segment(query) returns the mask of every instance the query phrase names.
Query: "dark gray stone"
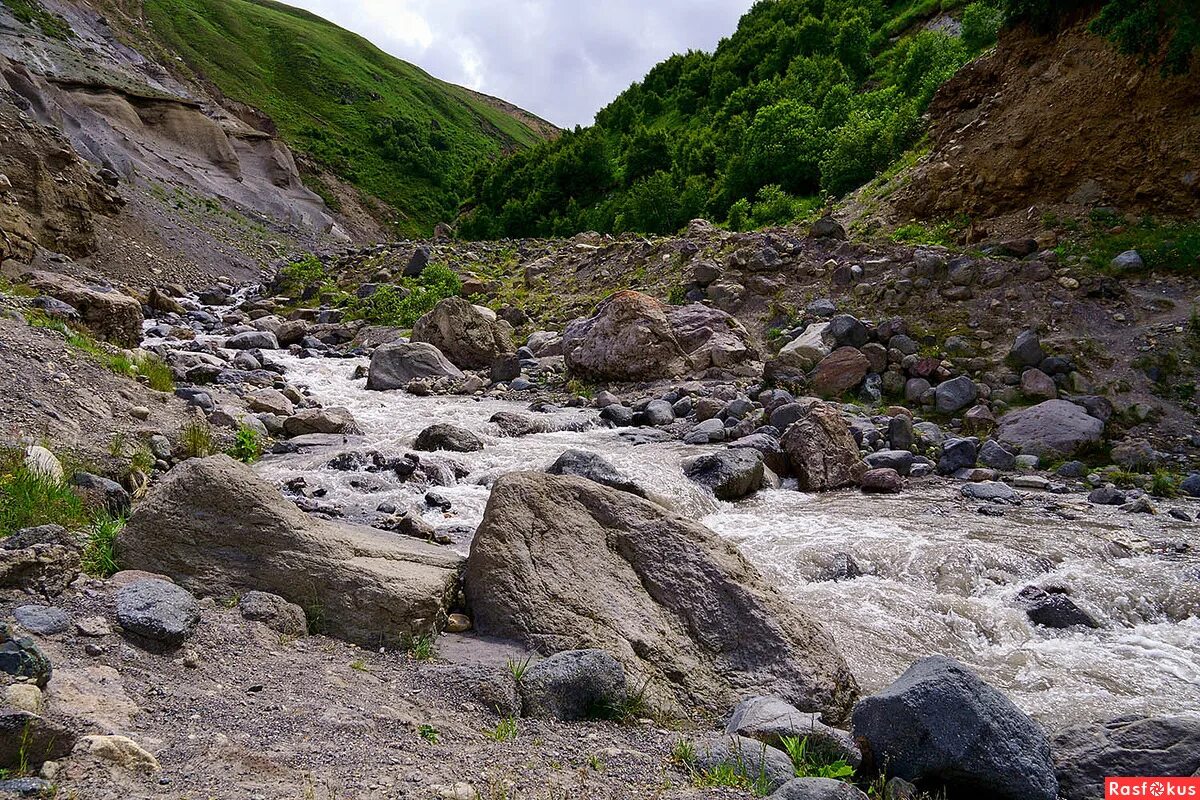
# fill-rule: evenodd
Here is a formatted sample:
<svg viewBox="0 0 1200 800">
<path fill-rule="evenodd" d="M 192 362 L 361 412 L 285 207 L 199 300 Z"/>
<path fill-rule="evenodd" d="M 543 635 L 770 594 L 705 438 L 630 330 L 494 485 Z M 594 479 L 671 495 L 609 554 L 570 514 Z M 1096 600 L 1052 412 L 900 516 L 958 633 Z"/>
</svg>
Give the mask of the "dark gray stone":
<svg viewBox="0 0 1200 800">
<path fill-rule="evenodd" d="M 14 618 L 23 628 L 35 634 L 42 635 L 54 635 L 62 633 L 68 630 L 71 624 L 71 617 L 63 610 L 55 607 L 36 605 L 17 606 L 13 611 Z"/>
<path fill-rule="evenodd" d="M 1091 800 L 1105 796 L 1103 781 L 1106 776 L 1194 776 L 1200 773 L 1200 714 L 1193 712 L 1170 716 L 1156 717 L 1129 716 L 1067 728 L 1054 738 L 1054 755 L 1057 767 L 1060 795 L 1063 800 Z"/>
<path fill-rule="evenodd" d="M 71 479 L 71 484 L 103 500 L 106 508 L 112 516 L 127 516 L 131 506 L 131 498 L 128 492 L 117 482 L 103 477 L 84 472 L 76 472 Z"/>
<path fill-rule="evenodd" d="M 413 446 L 414 450 L 424 452 L 447 451 L 465 453 L 478 452 L 484 450 L 484 443 L 479 437 L 470 431 L 447 423 L 439 423 L 426 428 L 418 434 Z"/>
<path fill-rule="evenodd" d="M 944 382 L 938 385 L 935 390 L 935 401 L 937 412 L 945 414 L 954 414 L 974 404 L 978 397 L 978 388 L 973 380 L 968 376 L 964 375 Z"/>
<path fill-rule="evenodd" d="M 1095 489 L 1088 495 L 1088 502 L 1097 505 L 1119 506 L 1125 504 L 1128 496 L 1121 490 L 1112 486 L 1103 486 Z"/>
<path fill-rule="evenodd" d="M 835 760 L 841 759 L 856 768 L 862 763 L 862 753 L 849 733 L 824 724 L 817 713 L 803 712 L 781 698 L 770 696 L 757 696 L 742 701 L 734 708 L 725 730 L 726 734 L 757 740 L 782 750 L 784 737 L 808 738 L 808 752 Z"/>
<path fill-rule="evenodd" d="M 615 658 L 602 650 L 577 650 L 558 653 L 528 668 L 519 683 L 524 715 L 536 718 L 552 718 L 566 721 L 610 717 L 626 698 L 626 685 L 624 668 Z"/>
<path fill-rule="evenodd" d="M 1180 484 L 1180 491 L 1186 495 L 1192 497 L 1200 497 L 1200 473 L 1194 473 L 1188 475 Z"/>
<path fill-rule="evenodd" d="M 870 341 L 870 333 L 864 324 L 852 315 L 846 314 L 841 314 L 833 317 L 830 321 L 824 335 L 828 339 L 832 340 L 836 347 L 848 347 L 860 348 Z"/>
<path fill-rule="evenodd" d="M 122 587 L 116 594 L 116 612 L 117 620 L 124 630 L 141 637 L 170 646 L 179 645 L 192 634 L 199 621 L 200 609 L 198 602 L 188 591 L 176 585 L 160 579 L 146 579 Z"/>
<path fill-rule="evenodd" d="M 601 456 L 593 452 L 579 449 L 568 449 L 546 470 L 549 474 L 576 476 L 645 498 L 645 491 Z"/>
<path fill-rule="evenodd" d="M 1008 355 L 1008 360 L 1011 365 L 1019 369 L 1026 367 L 1036 367 L 1046 358 L 1037 333 L 1027 329 L 1018 335 Z"/>
<path fill-rule="evenodd" d="M 0 673 L 31 681 L 41 688 L 45 687 L 52 675 L 52 665 L 50 660 L 29 637 L 14 637 L 8 624 L 0 623 Z"/>
<path fill-rule="evenodd" d="M 907 450 L 882 450 L 865 456 L 865 460 L 872 469 L 886 468 L 894 470 L 902 476 L 908 476 L 915 461 L 916 457 L 913 453 Z"/>
<path fill-rule="evenodd" d="M 1003 472 L 1010 472 L 1016 469 L 1016 455 L 1002 445 L 993 440 L 987 440 L 980 449 L 978 461 L 985 466 Z"/>
<path fill-rule="evenodd" d="M 1060 629 L 1075 626 L 1082 626 L 1090 628 L 1098 628 L 1099 624 L 1092 616 L 1079 607 L 1064 592 L 1048 591 L 1038 586 L 1026 586 L 1017 596 L 1018 603 L 1025 609 L 1031 621 L 1044 627 Z"/>
<path fill-rule="evenodd" d="M 245 619 L 261 622 L 274 631 L 289 636 L 304 636 L 308 634 L 306 614 L 301 607 L 277 595 L 259 591 L 251 591 L 241 596 L 237 606 Z"/>
<path fill-rule="evenodd" d="M 1004 483 L 996 481 L 986 481 L 974 483 L 966 483 L 960 491 L 965 498 L 994 503 L 1004 503 L 1017 505 L 1022 502 L 1020 495 L 1010 486 Z"/>
<path fill-rule="evenodd" d="M 942 447 L 942 453 L 937 465 L 938 473 L 945 475 L 951 475 L 963 469 L 968 469 L 976 466 L 978 450 L 976 440 L 967 438 L 945 440 Z"/>
<path fill-rule="evenodd" d="M 639 426 L 656 427 L 664 427 L 672 424 L 675 420 L 675 414 L 671 404 L 663 400 L 654 400 L 647 404 L 646 408 L 640 412 L 634 414 L 634 424 Z"/>
<path fill-rule="evenodd" d="M 764 465 L 762 454 L 751 448 L 737 448 L 703 455 L 685 460 L 681 467 L 689 479 L 712 490 L 718 500 L 735 501 L 754 493 L 763 483 Z"/>
<path fill-rule="evenodd" d="M 632 408 L 624 405 L 616 404 L 611 404 L 600 410 L 600 419 L 611 427 L 628 427 L 633 426 L 635 414 Z"/>
<path fill-rule="evenodd" d="M 725 735 L 704 740 L 696 744 L 694 768 L 702 774 L 727 766 L 744 778 L 759 791 L 773 792 L 794 778 L 794 768 L 790 757 L 782 751 L 750 738 Z"/>
<path fill-rule="evenodd" d="M 857 703 L 853 715 L 853 731 L 877 767 L 888 775 L 919 783 L 923 788 L 944 787 L 950 796 L 986 797 L 998 800 L 1055 800 L 1058 788 L 1046 733 L 1006 697 L 958 662 L 937 655 L 917 661 L 890 687 Z"/>
<path fill-rule="evenodd" d="M 793 778 L 769 796 L 769 800 L 868 800 L 868 796 L 852 784 L 841 780 L 808 777 L 810 778 Z"/>
</svg>

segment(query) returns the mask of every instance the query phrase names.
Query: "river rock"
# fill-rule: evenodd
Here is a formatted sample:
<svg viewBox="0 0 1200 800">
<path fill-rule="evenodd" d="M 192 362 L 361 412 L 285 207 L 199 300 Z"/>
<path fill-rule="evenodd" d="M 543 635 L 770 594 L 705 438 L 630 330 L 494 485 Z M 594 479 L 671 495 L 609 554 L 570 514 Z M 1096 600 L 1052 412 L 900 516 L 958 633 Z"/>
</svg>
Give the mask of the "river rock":
<svg viewBox="0 0 1200 800">
<path fill-rule="evenodd" d="M 757 361 L 759 354 L 749 333 L 736 318 L 721 310 L 699 303 L 680 306 L 673 306 L 667 309 L 666 316 L 672 332 L 688 360 L 693 372 L 702 372 L 710 368 L 729 369 Z"/>
<path fill-rule="evenodd" d="M 671 425 L 675 420 L 674 410 L 671 404 L 663 400 L 653 400 L 647 404 L 644 409 L 635 413 L 633 420 L 634 425 L 650 427 L 665 427 Z"/>
<path fill-rule="evenodd" d="M 247 396 L 247 407 L 252 411 L 272 414 L 283 417 L 287 417 L 295 414 L 295 407 L 292 401 L 281 392 L 272 388 L 263 388 L 255 391 Z"/>
<path fill-rule="evenodd" d="M 1023 454 L 1035 455 L 1047 460 L 1070 457 L 1101 441 L 1103 437 L 1104 423 L 1091 415 L 1079 405 L 1063 400 L 1050 400 L 1032 407 L 1009 412 L 1000 419 L 996 437 L 999 442 L 1016 448 Z"/>
<path fill-rule="evenodd" d="M 450 424 L 438 423 L 426 428 L 419 433 L 413 445 L 414 450 L 425 452 L 445 451 L 465 453 L 478 452 L 484 450 L 484 443 L 477 435 L 470 431 Z"/>
<path fill-rule="evenodd" d="M 951 475 L 961 470 L 973 468 L 977 462 L 978 446 L 976 440 L 969 438 L 947 439 L 942 446 L 942 452 L 937 465 L 938 473 L 945 475 Z"/>
<path fill-rule="evenodd" d="M 978 397 L 978 389 L 974 381 L 968 376 L 961 376 L 944 382 L 938 385 L 935 390 L 935 405 L 938 412 L 944 414 L 954 414 L 975 403 Z"/>
<path fill-rule="evenodd" d="M 726 709 L 748 690 L 774 694 L 800 707 L 820 711 L 832 722 L 844 719 L 857 687 L 830 636 L 771 587 L 735 548 L 698 523 L 672 513 L 655 504 L 584 479 L 517 472 L 496 480 L 483 520 L 472 543 L 464 579 L 466 595 L 479 633 L 515 639 L 546 654 L 582 648 L 605 649 L 623 664 L 635 685 L 650 680 L 649 700 L 657 705 Z"/>
<path fill-rule="evenodd" d="M 1010 350 L 1007 359 L 1012 366 L 1018 369 L 1037 366 L 1044 360 L 1045 355 L 1038 336 L 1035 331 L 1027 330 L 1019 334 Z"/>
<path fill-rule="evenodd" d="M 1027 370 L 1021 375 L 1021 391 L 1028 398 L 1032 400 L 1051 400 L 1057 398 L 1058 390 L 1053 378 L 1035 367 Z"/>
<path fill-rule="evenodd" d="M 118 623 L 128 632 L 140 637 L 169 646 L 178 646 L 192 634 L 200 619 L 200 609 L 198 603 L 191 593 L 172 583 L 157 579 L 144 579 L 121 587 L 116 594 L 116 614 Z"/>
<path fill-rule="evenodd" d="M 1020 496 L 1010 485 L 997 481 L 982 481 L 964 484 L 960 494 L 969 499 L 993 503 L 1004 503 L 1018 505 L 1023 501 Z"/>
<path fill-rule="evenodd" d="M 515 353 L 512 326 L 489 309 L 473 305 L 460 297 L 451 297 L 441 301 L 414 325 L 411 339 L 413 343 L 426 343 L 434 346 L 453 364 L 462 369 L 489 369 L 500 357 Z"/>
<path fill-rule="evenodd" d="M 795 778 L 784 784 L 769 796 L 769 800 L 868 800 L 868 796 L 853 785 L 845 781 L 826 778 L 810 778 Z M 902 800 L 893 794 L 886 794 L 887 800 Z"/>
<path fill-rule="evenodd" d="M 15 637 L 9 625 L 5 623 L 0 623 L 0 673 L 30 682 L 41 688 L 45 688 L 53 673 L 51 661 L 41 650 L 31 638 L 25 636 Z"/>
<path fill-rule="evenodd" d="M 776 364 L 785 371 L 792 371 L 800 373 L 806 373 L 822 360 L 831 354 L 832 349 L 826 340 L 825 333 L 829 326 L 828 322 L 810 324 L 804 332 L 782 347 L 776 358 Z"/>
<path fill-rule="evenodd" d="M 645 498 L 645 491 L 597 453 L 579 449 L 568 449 L 545 471 L 552 475 L 580 477 L 619 490 Z"/>
<path fill-rule="evenodd" d="M 1080 626 L 1098 629 L 1099 625 L 1095 619 L 1072 601 L 1064 591 L 1048 591 L 1038 586 L 1026 586 L 1017 596 L 1018 603 L 1023 607 L 1032 622 L 1050 628 L 1066 628 L 1074 626 Z"/>
<path fill-rule="evenodd" d="M 883 691 L 859 702 L 853 712 L 853 730 L 876 767 L 886 774 L 931 787 L 944 786 L 950 796 L 976 797 L 983 791 L 996 800 L 1055 800 L 1058 788 L 1046 733 L 1002 694 L 958 662 L 938 655 L 917 661 L 899 679 Z"/>
<path fill-rule="evenodd" d="M 825 334 L 826 338 L 832 342 L 835 347 L 862 348 L 870 339 L 870 333 L 866 326 L 854 316 L 847 314 L 840 314 L 833 317 L 829 322 Z"/>
<path fill-rule="evenodd" d="M 55 635 L 67 631 L 71 625 L 71 618 L 64 610 L 55 607 L 38 605 L 24 605 L 13 609 L 13 617 L 21 627 L 32 633 L 40 635 Z"/>
<path fill-rule="evenodd" d="M 568 721 L 610 716 L 625 699 L 627 694 L 625 673 L 621 663 L 604 651 L 595 649 L 559 652 L 527 668 L 518 685 L 524 716 L 536 718 L 549 718 Z"/>
<path fill-rule="evenodd" d="M 862 490 L 867 493 L 884 494 L 894 494 L 899 493 L 903 490 L 904 482 L 899 472 L 891 468 L 876 468 L 867 471 L 861 478 L 860 483 Z"/>
<path fill-rule="evenodd" d="M 1200 714 L 1193 711 L 1170 716 L 1148 717 L 1137 715 L 1119 717 L 1110 721 L 1090 723 L 1067 728 L 1054 738 L 1054 749 L 1060 795 L 1063 800 L 1091 800 L 1105 796 L 1104 778 L 1108 776 L 1194 776 L 1200 773 Z"/>
<path fill-rule="evenodd" d="M 2 709 L 0 713 L 0 768 L 9 771 L 37 769 L 45 762 L 64 758 L 70 754 L 78 739 L 75 733 L 56 720 L 25 711 L 13 709 Z"/>
<path fill-rule="evenodd" d="M 240 597 L 238 607 L 244 619 L 261 622 L 272 630 L 287 636 L 304 636 L 308 634 L 306 614 L 300 606 L 290 602 L 277 595 L 260 591 L 250 591 Z"/>
<path fill-rule="evenodd" d="M 114 290 L 84 284 L 67 275 L 40 271 L 34 271 L 23 276 L 24 282 L 35 289 L 69 305 L 78 311 L 86 327 L 98 337 L 119 346 L 129 348 L 137 347 L 141 341 L 143 316 L 141 303 L 137 299 Z"/>
<path fill-rule="evenodd" d="M 794 768 L 790 757 L 784 752 L 753 739 L 727 735 L 708 738 L 696 744 L 694 768 L 702 775 L 720 769 L 730 769 L 749 784 L 759 787 L 756 791 L 774 792 L 794 777 Z"/>
<path fill-rule="evenodd" d="M 1012 472 L 1016 467 L 1016 455 L 994 440 L 989 439 L 979 448 L 978 462 L 989 468 L 1004 472 Z"/>
<path fill-rule="evenodd" d="M 681 466 L 689 479 L 712 490 L 717 499 L 727 501 L 736 501 L 753 493 L 763 484 L 764 464 L 762 456 L 757 450 L 746 448 L 737 448 L 686 459 Z"/>
<path fill-rule="evenodd" d="M 227 339 L 225 343 L 225 348 L 236 350 L 279 350 L 279 343 L 275 334 L 268 331 L 247 331 L 235 335 Z"/>
<path fill-rule="evenodd" d="M 902 476 L 908 476 L 917 457 L 909 450 L 882 450 L 866 455 L 865 460 L 870 469 L 892 469 Z"/>
<path fill-rule="evenodd" d="M 366 388 L 370 390 L 384 391 L 404 388 L 412 381 L 425 378 L 460 380 L 464 378 L 464 373 L 447 359 L 443 353 L 432 344 L 421 342 L 404 342 L 396 341 L 377 348 L 372 355 Z"/>
<path fill-rule="evenodd" d="M 563 350 L 569 372 L 592 380 L 637 381 L 661 379 L 684 374 L 691 366 L 668 318 L 666 306 L 653 298 L 635 291 L 620 291 L 600 303 L 592 317 L 572 321 L 563 332 Z"/>
<path fill-rule="evenodd" d="M 797 479 L 800 491 L 825 491 L 856 485 L 868 468 L 860 458 L 858 448 L 850 429 L 837 410 L 825 404 L 817 402 L 808 404 L 804 415 L 791 424 L 781 440 L 781 447 L 787 456 L 791 472 Z"/>
<path fill-rule="evenodd" d="M 164 574 L 195 593 L 224 598 L 255 590 L 271 592 L 320 614 L 328 634 L 366 645 L 394 644 L 407 635 L 426 635 L 438 631 L 457 588 L 461 558 L 445 548 L 364 527 L 334 523 L 306 515 L 244 465 L 224 455 L 186 461 L 173 469 L 139 506 L 118 538 L 118 559 L 124 568 Z"/>
<path fill-rule="evenodd" d="M 348 409 L 341 407 L 301 409 L 284 421 L 283 426 L 285 434 L 291 438 L 313 434 L 327 434 L 358 435 L 362 432 Z"/>
<path fill-rule="evenodd" d="M 841 347 L 822 360 L 809 377 L 809 385 L 813 392 L 819 396 L 829 398 L 838 397 L 857 388 L 867 376 L 870 368 L 870 362 L 862 352 L 852 347 Z"/>
<path fill-rule="evenodd" d="M 803 712 L 778 697 L 759 696 L 745 699 L 735 707 L 725 728 L 725 733 L 763 742 L 772 747 L 783 749 L 783 738 L 788 737 L 809 738 L 809 751 L 825 755 L 832 760 L 843 759 L 856 769 L 862 762 L 861 751 L 849 733 L 829 726 L 822 722 L 819 714 Z"/>
</svg>

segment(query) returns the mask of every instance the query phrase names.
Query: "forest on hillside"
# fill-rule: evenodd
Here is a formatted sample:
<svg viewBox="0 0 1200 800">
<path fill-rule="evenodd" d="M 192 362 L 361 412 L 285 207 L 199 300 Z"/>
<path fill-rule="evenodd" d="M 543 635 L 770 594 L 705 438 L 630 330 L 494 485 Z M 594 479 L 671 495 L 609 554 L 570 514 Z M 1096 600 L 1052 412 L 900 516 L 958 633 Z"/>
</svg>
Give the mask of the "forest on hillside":
<svg viewBox="0 0 1200 800">
<path fill-rule="evenodd" d="M 579 231 L 668 233 L 701 215 L 739 230 L 790 221 L 862 185 L 918 147 L 924 127 L 921 117 L 937 89 L 969 61 L 995 44 L 1002 25 L 1026 22 L 1046 30 L 1078 16 L 1095 16 L 1091 29 L 1112 39 L 1121 50 L 1160 60 L 1164 69 L 1185 70 L 1200 43 L 1200 12 L 1190 0 L 974 0 L 761 0 L 743 17 L 736 32 L 710 53 L 693 51 L 666 59 L 597 114 L 595 124 L 481 167 L 472 179 L 472 204 L 460 223 L 465 238 L 571 235 Z"/>
</svg>

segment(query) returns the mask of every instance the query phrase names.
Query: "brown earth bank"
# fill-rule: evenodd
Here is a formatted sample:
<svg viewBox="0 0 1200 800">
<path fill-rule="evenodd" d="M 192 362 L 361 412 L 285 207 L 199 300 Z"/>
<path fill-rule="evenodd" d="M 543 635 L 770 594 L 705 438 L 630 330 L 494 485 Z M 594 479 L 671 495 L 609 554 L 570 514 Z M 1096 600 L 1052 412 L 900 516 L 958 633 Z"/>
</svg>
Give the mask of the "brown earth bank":
<svg viewBox="0 0 1200 800">
<path fill-rule="evenodd" d="M 913 220 L 967 219 L 963 230 L 971 243 L 993 236 L 1036 235 L 1046 230 L 1045 217 L 1082 218 L 1099 206 L 1128 214 L 1195 219 L 1200 212 L 1200 124 L 1194 110 L 1200 102 L 1200 82 L 1196 67 L 1184 75 L 1163 75 L 1158 65 L 1120 54 L 1108 39 L 1091 33 L 1079 22 L 1047 36 L 1023 26 L 1004 31 L 997 47 L 964 67 L 937 92 L 927 112 L 929 150 L 917 164 L 891 179 L 864 188 L 849 202 L 848 215 L 859 227 L 894 226 Z"/>
</svg>

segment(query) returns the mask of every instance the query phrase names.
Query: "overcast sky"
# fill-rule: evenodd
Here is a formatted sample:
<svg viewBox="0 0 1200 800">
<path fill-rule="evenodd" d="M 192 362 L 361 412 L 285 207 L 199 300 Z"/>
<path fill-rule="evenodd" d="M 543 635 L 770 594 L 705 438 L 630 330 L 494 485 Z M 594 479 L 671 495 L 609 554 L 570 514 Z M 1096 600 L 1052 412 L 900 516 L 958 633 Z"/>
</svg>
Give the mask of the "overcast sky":
<svg viewBox="0 0 1200 800">
<path fill-rule="evenodd" d="M 418 65 L 435 76 L 508 100 L 563 127 L 591 123 L 594 114 L 655 64 L 674 53 L 694 49 L 712 50 L 721 37 L 732 34 L 741 15 L 753 4 L 753 0 L 286 0 L 367 37 L 383 50 Z"/>
</svg>

